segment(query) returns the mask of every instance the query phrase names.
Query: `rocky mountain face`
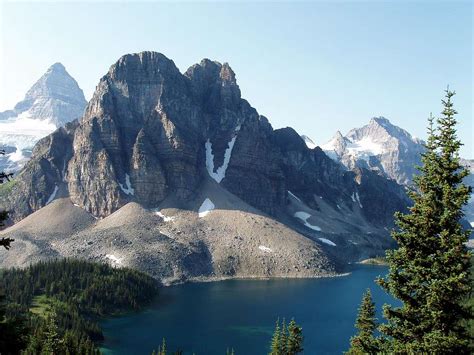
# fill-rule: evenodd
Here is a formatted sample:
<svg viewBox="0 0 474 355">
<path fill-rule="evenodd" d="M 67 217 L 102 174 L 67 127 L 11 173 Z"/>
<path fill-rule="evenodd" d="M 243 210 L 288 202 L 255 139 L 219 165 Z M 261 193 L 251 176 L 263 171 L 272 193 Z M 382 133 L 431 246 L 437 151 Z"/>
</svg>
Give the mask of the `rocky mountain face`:
<svg viewBox="0 0 474 355">
<path fill-rule="evenodd" d="M 245 276 L 319 275 L 334 272 L 338 264 L 379 253 L 390 245 L 387 229 L 391 226 L 393 213 L 406 208 L 409 203 L 402 186 L 365 168 L 349 171 L 331 159 L 319 148 L 310 149 L 302 138 L 291 128 L 274 130 L 267 119 L 259 114 L 241 95 L 234 73 L 228 64 L 222 64 L 205 59 L 181 74 L 171 60 L 156 51 L 122 56 L 101 80 L 81 120 L 67 125 L 41 140 L 35 147 L 32 158 L 14 181 L 0 191 L 2 205 L 12 211 L 11 216 L 16 222 L 34 213 L 6 232 L 21 240 L 27 252 L 38 257 L 55 255 L 106 258 L 107 250 L 114 245 L 116 255 L 137 241 L 133 231 L 118 245 L 101 242 L 121 233 L 120 214 L 128 216 L 131 225 L 139 226 L 147 243 L 154 243 L 155 233 L 164 233 L 166 242 L 160 250 L 160 258 L 127 252 L 121 263 L 147 269 L 153 263 L 177 263 L 176 271 L 170 278 Z M 48 245 L 46 255 L 40 252 L 48 238 L 63 238 L 47 231 L 35 230 L 29 223 L 46 208 L 59 204 L 61 200 L 61 210 L 81 210 L 91 217 L 71 238 L 75 243 L 61 242 L 62 247 Z M 197 273 L 175 253 L 176 243 L 186 245 L 193 260 L 205 270 Z M 155 214 L 159 219 L 151 224 L 142 222 Z M 93 254 L 83 254 L 91 244 L 95 248 Z M 88 239 L 90 244 L 82 245 Z"/>
<path fill-rule="evenodd" d="M 77 83 L 67 72 L 64 66 L 60 63 L 54 63 L 47 71 L 29 90 L 22 101 L 16 104 L 13 110 L 0 112 L 0 144 L 6 152 L 5 156 L 0 157 L 0 170 L 6 170 L 12 172 L 20 170 L 31 155 L 32 148 L 38 140 L 46 136 L 67 123 L 82 116 L 87 103 L 82 92 Z"/>
<path fill-rule="evenodd" d="M 390 123 L 388 119 L 381 117 L 375 117 L 370 120 L 369 124 L 362 127 L 353 129 L 344 136 L 339 132 L 328 142 L 321 147 L 329 157 L 343 164 L 346 168 L 351 169 L 358 167 L 374 170 L 396 181 L 400 184 L 410 184 L 413 176 L 416 172 L 415 166 L 421 164 L 420 155 L 423 151 L 422 141 L 413 137 L 406 131 Z"/>
</svg>

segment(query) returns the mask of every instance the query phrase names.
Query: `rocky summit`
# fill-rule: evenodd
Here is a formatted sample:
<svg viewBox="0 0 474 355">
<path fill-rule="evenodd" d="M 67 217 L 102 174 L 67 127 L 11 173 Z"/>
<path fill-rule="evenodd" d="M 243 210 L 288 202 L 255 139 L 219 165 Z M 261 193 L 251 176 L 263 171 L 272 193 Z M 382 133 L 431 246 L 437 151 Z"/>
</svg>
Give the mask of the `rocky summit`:
<svg viewBox="0 0 474 355">
<path fill-rule="evenodd" d="M 424 151 L 423 141 L 410 135 L 407 131 L 392 124 L 386 117 L 375 117 L 370 120 L 369 124 L 362 127 L 352 129 L 344 136 L 338 131 L 331 140 L 321 146 L 327 156 L 336 161 L 349 170 L 359 167 L 369 169 L 400 184 L 408 186 L 412 185 L 414 177 L 417 173 L 417 166 L 421 166 L 421 155 Z M 464 209 L 466 226 L 470 224 L 474 228 L 474 193 Z M 461 163 L 469 170 L 470 174 L 465 178 L 464 182 L 474 188 L 474 160 L 461 159 Z M 301 136 L 307 141 L 309 137 Z"/>
<path fill-rule="evenodd" d="M 392 225 L 393 213 L 405 209 L 409 203 L 402 186 L 362 166 L 349 170 L 331 159 L 318 147 L 311 147 L 291 128 L 273 129 L 267 118 L 259 114 L 241 95 L 235 74 L 229 65 L 205 59 L 182 74 L 170 59 L 155 51 L 122 56 L 101 79 L 81 119 L 65 125 L 38 142 L 30 160 L 14 180 L 1 188 L 1 200 L 16 224 L 2 233 L 16 239 L 14 249 L 0 256 L 2 265 L 23 265 L 42 258 L 74 256 L 140 268 L 166 282 L 234 277 L 309 277 L 331 275 L 341 270 L 345 263 L 380 254 L 392 244 L 388 232 Z"/>
<path fill-rule="evenodd" d="M 361 167 L 377 171 L 381 174 L 395 180 L 400 184 L 411 184 L 413 175 L 416 173 L 416 166 L 421 163 L 420 155 L 423 151 L 423 142 L 417 138 L 413 137 L 406 131 L 394 125 L 387 119 L 383 117 L 373 117 L 368 124 L 360 128 L 352 129 L 344 136 L 338 131 L 332 139 L 321 147 L 329 157 L 343 164 L 346 168 L 351 169 L 355 167 Z"/>
<path fill-rule="evenodd" d="M 61 63 L 54 63 L 46 72 L 30 89 L 26 94 L 23 100 L 16 104 L 13 110 L 0 112 L 0 143 L 6 154 L 0 157 L 0 169 L 10 172 L 15 172 L 21 169 L 29 158 L 33 147 L 37 141 L 69 122 L 82 116 L 87 103 L 82 92 L 74 78 L 72 78 Z"/>
</svg>

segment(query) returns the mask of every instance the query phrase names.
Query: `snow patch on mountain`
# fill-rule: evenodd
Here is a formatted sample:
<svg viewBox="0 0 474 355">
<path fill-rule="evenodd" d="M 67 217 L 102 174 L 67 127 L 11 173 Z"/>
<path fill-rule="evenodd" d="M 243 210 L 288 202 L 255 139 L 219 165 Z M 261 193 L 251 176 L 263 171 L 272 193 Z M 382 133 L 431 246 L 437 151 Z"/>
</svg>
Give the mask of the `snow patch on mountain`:
<svg viewBox="0 0 474 355">
<path fill-rule="evenodd" d="M 164 222 L 170 222 L 174 220 L 174 217 L 165 216 L 160 210 L 155 210 L 154 213 L 158 216 L 162 218 Z"/>
<path fill-rule="evenodd" d="M 214 155 L 212 151 L 212 144 L 208 138 L 205 144 L 206 158 L 206 167 L 209 174 L 218 184 L 225 178 L 226 171 L 228 167 L 233 149 L 237 136 L 238 135 L 234 135 L 229 143 L 224 153 L 224 160 L 222 166 L 218 167 L 216 171 L 214 171 Z M 236 133 L 241 130 L 239 124 L 234 131 Z"/>
<path fill-rule="evenodd" d="M 301 199 L 299 198 L 290 191 L 289 190 L 287 191 L 289 195 L 298 201 L 301 202 Z"/>
<path fill-rule="evenodd" d="M 383 149 L 382 144 L 376 142 L 370 137 L 365 137 L 360 140 L 349 144 L 348 144 L 346 148 L 349 154 L 357 158 L 367 160 L 372 156 L 375 156 L 383 153 Z"/>
<path fill-rule="evenodd" d="M 119 185 L 121 189 L 125 194 L 130 195 L 134 195 L 134 190 L 131 185 L 130 178 L 131 177 L 127 174 L 125 174 L 125 187 L 123 184 L 119 183 Z"/>
<path fill-rule="evenodd" d="M 198 216 L 201 218 L 206 216 L 208 214 L 213 210 L 215 209 L 215 206 L 213 202 L 208 198 L 207 197 L 199 208 L 198 212 Z"/>
<path fill-rule="evenodd" d="M 338 246 L 335 243 L 328 239 L 324 238 L 318 238 L 321 242 L 332 246 Z"/>
<path fill-rule="evenodd" d="M 315 225 L 310 224 L 307 220 L 312 216 L 309 213 L 301 211 L 297 211 L 299 212 L 295 212 L 294 217 L 299 219 L 303 221 L 305 226 L 313 230 L 317 231 L 321 231 L 321 228 Z"/>
<path fill-rule="evenodd" d="M 52 193 L 48 199 L 46 203 L 46 205 L 53 201 L 55 198 L 58 191 L 58 187 L 56 184 L 55 187 Z"/>
</svg>

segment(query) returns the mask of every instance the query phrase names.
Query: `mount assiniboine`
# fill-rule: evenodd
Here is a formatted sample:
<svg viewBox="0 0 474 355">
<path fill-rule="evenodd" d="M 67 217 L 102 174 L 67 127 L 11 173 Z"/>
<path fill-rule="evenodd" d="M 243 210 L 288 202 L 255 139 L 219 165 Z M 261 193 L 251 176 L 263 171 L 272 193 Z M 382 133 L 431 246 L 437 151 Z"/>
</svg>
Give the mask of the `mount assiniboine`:
<svg viewBox="0 0 474 355">
<path fill-rule="evenodd" d="M 31 150 L 37 141 L 67 123 L 82 116 L 87 103 L 82 92 L 77 83 L 67 72 L 64 66 L 60 63 L 54 63 L 47 71 L 30 89 L 26 94 L 23 100 L 16 104 L 13 110 L 0 112 L 0 145 L 7 155 L 0 156 L 0 171 L 15 172 L 22 168 L 31 155 Z"/>
<path fill-rule="evenodd" d="M 392 245 L 389 233 L 395 211 L 404 210 L 409 203 L 402 186 L 362 166 L 350 170 L 331 159 L 318 147 L 310 149 L 292 128 L 275 129 L 241 95 L 234 73 L 227 63 L 222 64 L 205 59 L 182 74 L 171 60 L 156 51 L 122 56 L 100 80 L 82 118 L 59 128 L 36 144 L 31 158 L 13 181 L 1 188 L 1 201 L 16 224 L 1 233 L 15 239 L 13 249 L 0 255 L 1 266 L 22 266 L 41 259 L 56 257 L 78 257 L 141 269 L 166 283 L 188 280 L 215 279 L 234 277 L 312 277 L 336 274 L 346 263 L 377 255 Z"/>
</svg>

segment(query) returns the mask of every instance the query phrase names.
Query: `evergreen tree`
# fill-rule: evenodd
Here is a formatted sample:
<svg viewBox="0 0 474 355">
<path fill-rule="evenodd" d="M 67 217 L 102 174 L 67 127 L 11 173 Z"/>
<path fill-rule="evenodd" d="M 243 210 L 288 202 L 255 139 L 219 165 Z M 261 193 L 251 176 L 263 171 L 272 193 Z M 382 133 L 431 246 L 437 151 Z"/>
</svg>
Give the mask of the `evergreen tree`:
<svg viewBox="0 0 474 355">
<path fill-rule="evenodd" d="M 276 322 L 275 328 L 272 339 L 271 344 L 271 349 L 269 355 L 285 355 L 280 352 L 281 346 L 281 332 L 279 322 L 279 318 Z"/>
<path fill-rule="evenodd" d="M 356 321 L 355 326 L 358 330 L 358 334 L 351 338 L 350 348 L 347 354 L 374 354 L 378 352 L 378 348 L 374 333 L 377 327 L 375 305 L 372 299 L 370 289 L 367 289 L 366 293 L 364 294 L 362 302 L 359 308 L 359 312 Z"/>
<path fill-rule="evenodd" d="M 303 341 L 302 328 L 292 319 L 288 326 L 287 326 L 284 318 L 280 326 L 279 320 L 277 320 L 274 333 L 272 339 L 271 343 L 271 347 L 269 355 L 295 355 L 303 350 Z"/>
<path fill-rule="evenodd" d="M 302 327 L 297 324 L 296 323 L 294 319 L 292 319 L 289 324 L 288 327 L 287 351 L 287 355 L 294 355 L 298 353 L 303 351 L 303 340 Z"/>
<path fill-rule="evenodd" d="M 46 328 L 44 334 L 44 341 L 41 353 L 46 355 L 57 354 L 63 353 L 64 347 L 63 345 L 64 341 L 59 333 L 59 329 L 56 318 L 56 315 L 53 311 L 47 318 Z"/>
<path fill-rule="evenodd" d="M 460 223 L 463 205 L 467 203 L 471 189 L 462 183 L 463 179 L 468 173 L 459 160 L 459 151 L 461 144 L 456 135 L 456 112 L 453 108 L 452 99 L 454 92 L 446 90 L 446 99 L 442 101 L 444 107 L 441 118 L 436 121 L 437 129 L 433 129 L 434 118 L 430 118 L 429 136 L 419 169 L 420 174 L 414 178 L 416 188 L 409 193 L 413 203 L 408 214 L 397 213 L 396 220 L 399 230 L 392 234 L 398 245 L 398 249 L 387 252 L 387 259 L 390 268 L 387 278 L 378 280 L 379 284 L 396 298 L 402 301 L 402 307 L 384 306 L 384 315 L 388 322 L 380 327 L 388 346 L 384 351 L 398 353 L 433 353 L 437 354 L 454 353 L 469 353 L 469 337 L 463 324 L 469 313 L 463 301 L 470 292 L 469 273 L 470 255 L 464 243 L 468 240 L 469 232 L 463 230 Z"/>
<path fill-rule="evenodd" d="M 282 354 L 287 354 L 287 339 L 288 341 L 286 322 L 284 317 L 281 324 L 280 340 L 279 341 L 279 353 Z"/>
</svg>

